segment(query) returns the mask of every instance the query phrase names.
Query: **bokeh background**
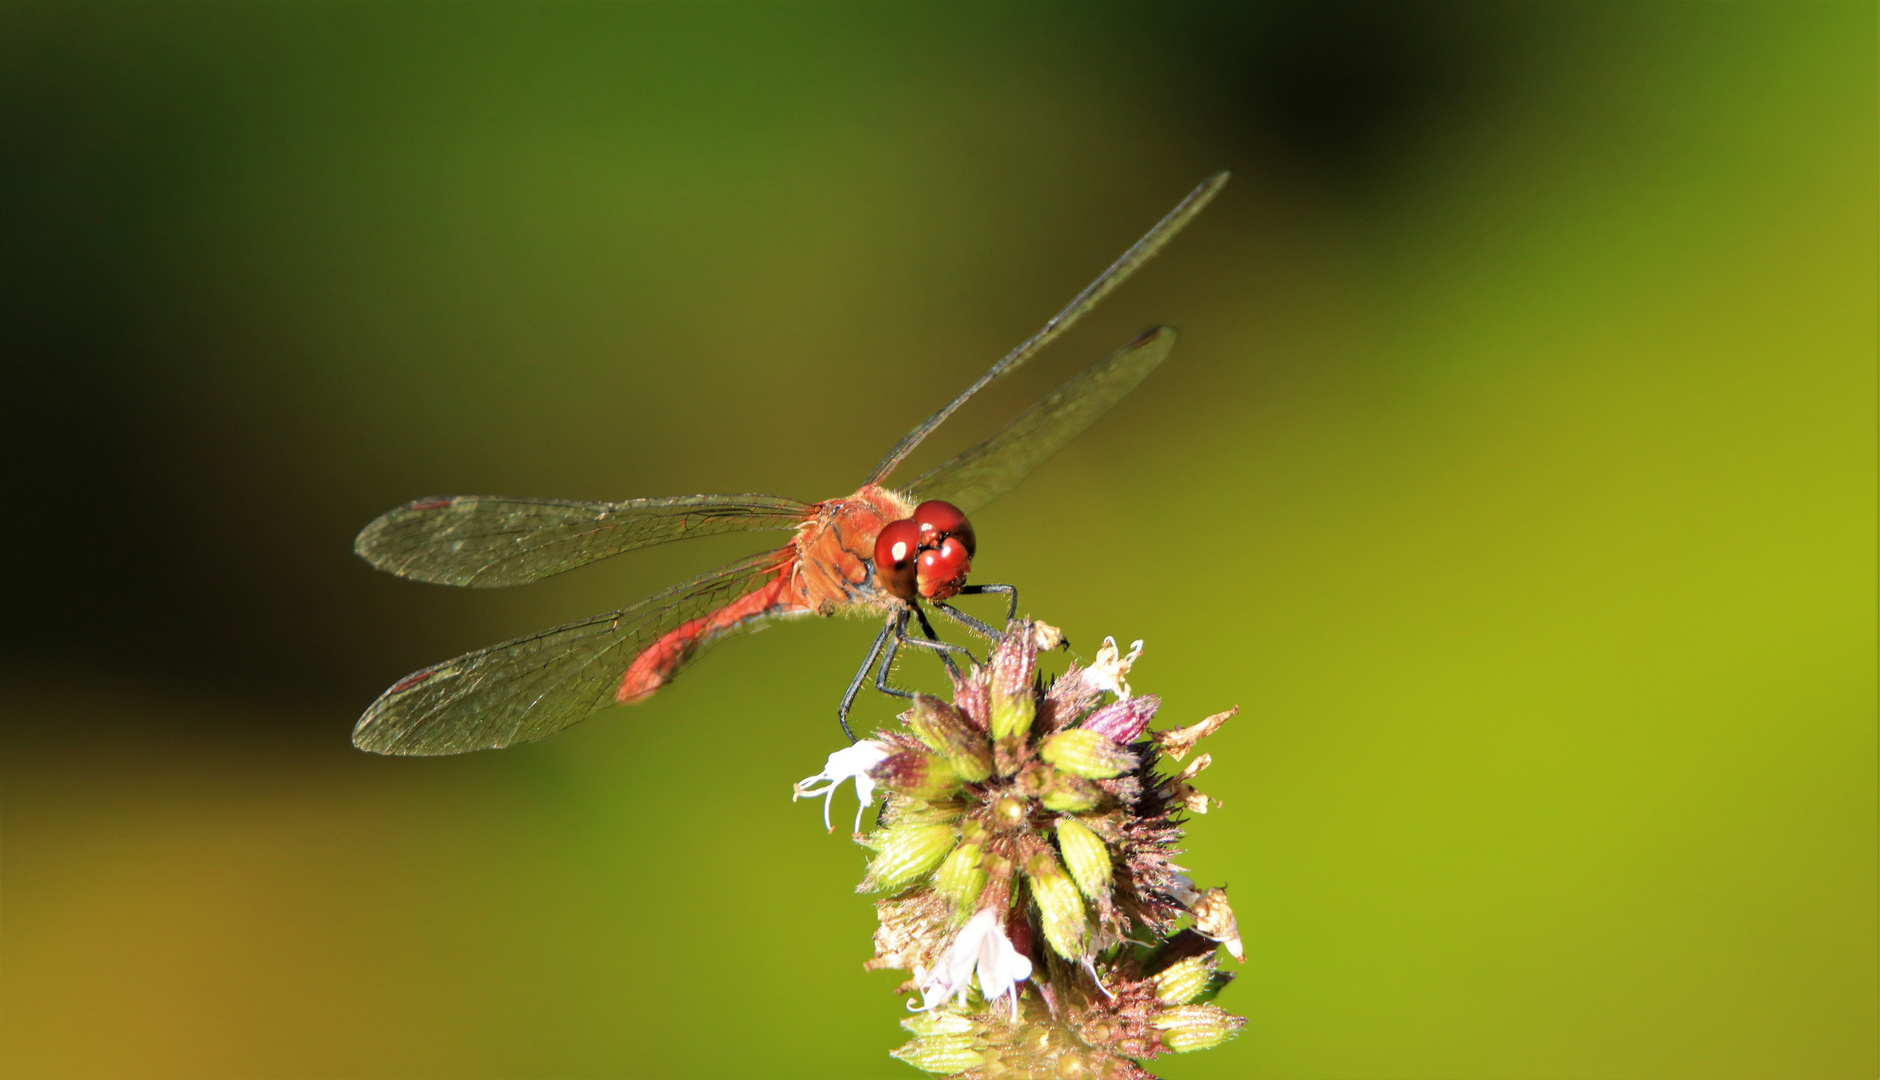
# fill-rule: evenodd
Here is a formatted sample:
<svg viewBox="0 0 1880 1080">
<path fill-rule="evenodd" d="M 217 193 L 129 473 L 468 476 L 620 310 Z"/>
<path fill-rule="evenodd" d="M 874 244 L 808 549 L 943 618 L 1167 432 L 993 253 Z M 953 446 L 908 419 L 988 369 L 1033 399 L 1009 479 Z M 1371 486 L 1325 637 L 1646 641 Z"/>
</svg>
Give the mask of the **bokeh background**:
<svg viewBox="0 0 1880 1080">
<path fill-rule="evenodd" d="M 849 492 L 892 440 L 1030 332 L 1204 175 L 1234 169 L 1227 193 L 1159 260 L 1035 363 L 974 403 L 913 464 L 938 461 L 1146 325 L 1182 327 L 1175 359 L 1090 433 L 979 517 L 981 579 L 1010 581 L 1087 654 L 1105 634 L 1149 642 L 1134 681 L 1180 722 L 1238 703 L 1204 786 L 1226 804 L 1192 826 L 1194 876 L 1230 886 L 1251 955 L 1222 1002 L 1251 1019 L 1234 1045 L 1161 1065 L 1171 1077 L 1866 1077 L 1876 1073 L 1875 640 L 1876 16 L 1872 5 L 1270 5 L 16 5 L 0 7 L 0 413 L 6 472 L 0 903 L 0 1065 L 10 1076 L 899 1076 L 896 975 L 863 973 L 873 912 L 852 890 L 864 853 L 787 795 L 840 742 L 830 713 L 873 628 L 820 620 L 725 644 L 650 705 L 607 713 L 541 744 L 448 760 L 380 760 L 348 746 L 350 723 L 383 686 L 424 663 L 630 600 L 773 539 L 717 538 L 637 554 L 521 591 L 457 592 L 378 576 L 349 554 L 352 534 L 379 511 L 423 494 L 483 492 L 601 498 L 727 490 L 819 498 Z"/>
</svg>

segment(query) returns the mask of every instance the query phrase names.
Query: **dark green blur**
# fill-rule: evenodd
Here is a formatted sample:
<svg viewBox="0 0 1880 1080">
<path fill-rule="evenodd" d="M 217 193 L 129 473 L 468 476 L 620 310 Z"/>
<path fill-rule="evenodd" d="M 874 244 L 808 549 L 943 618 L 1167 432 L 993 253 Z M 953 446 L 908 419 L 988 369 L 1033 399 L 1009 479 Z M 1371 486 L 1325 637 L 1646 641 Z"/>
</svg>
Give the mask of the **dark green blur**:
<svg viewBox="0 0 1880 1080">
<path fill-rule="evenodd" d="M 858 622 L 797 623 L 724 645 L 652 702 L 523 748 L 445 760 L 380 760 L 347 745 L 351 721 L 382 687 L 421 664 L 618 604 L 781 538 L 709 538 L 509 592 L 448 591 L 376 575 L 350 554 L 351 535 L 377 512 L 421 495 L 482 492 L 601 498 L 732 490 L 815 499 L 849 492 L 892 441 L 1033 330 L 1197 181 L 1225 166 L 1234 184 L 1166 254 L 1046 354 L 946 425 L 905 476 L 968 444 L 1100 354 L 1156 322 L 1182 328 L 1174 358 L 1111 416 L 976 520 L 979 580 L 1011 582 L 1088 657 L 1105 635 L 1148 641 L 1132 680 L 1177 724 L 1238 703 L 1201 786 L 1226 804 L 1191 827 L 1194 876 L 1229 884 L 1250 958 L 1220 1002 L 1251 1020 L 1231 1047 L 1162 1063 L 1171 1077 L 1871 1077 L 1876 1057 L 1875 653 L 1876 19 L 1872 5 L 991 6 L 987 5 L 283 6 L 0 6 L 0 437 L 12 491 L 0 650 L 0 1071 L 23 1076 L 899 1076 L 896 975 L 862 973 L 873 923 L 856 847 L 787 794 L 840 744 L 832 708 L 873 632 Z"/>
</svg>

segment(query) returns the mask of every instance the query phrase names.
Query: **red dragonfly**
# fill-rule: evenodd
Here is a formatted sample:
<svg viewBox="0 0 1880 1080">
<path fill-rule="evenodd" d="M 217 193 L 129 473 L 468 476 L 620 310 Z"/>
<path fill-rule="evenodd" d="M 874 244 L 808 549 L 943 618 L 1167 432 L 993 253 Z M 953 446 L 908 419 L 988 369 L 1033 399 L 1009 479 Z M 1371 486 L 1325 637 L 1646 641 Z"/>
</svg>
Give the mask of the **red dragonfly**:
<svg viewBox="0 0 1880 1080">
<path fill-rule="evenodd" d="M 1012 586 L 965 584 L 977 543 L 967 514 L 1009 490 L 1127 394 L 1168 355 L 1177 335 L 1168 327 L 1151 328 L 1055 390 L 986 441 L 950 459 L 899 490 L 883 486 L 891 472 L 921 441 L 976 392 L 1023 363 L 1100 301 L 1179 232 L 1228 182 L 1225 171 L 1206 180 L 1040 330 L 895 444 L 854 494 L 813 504 L 758 494 L 699 495 L 603 502 L 476 496 L 423 498 L 383 514 L 361 530 L 354 550 L 378 569 L 415 580 L 470 587 L 499 587 L 532 582 L 628 550 L 685 538 L 744 531 L 794 531 L 788 545 L 713 570 L 622 609 L 515 639 L 412 673 L 391 686 L 363 714 L 352 733 L 355 746 L 384 754 L 433 755 L 501 747 L 545 737 L 607 706 L 645 701 L 715 641 L 773 618 L 858 611 L 884 614 L 884 624 L 837 710 L 841 724 L 871 667 L 879 690 L 907 698 L 886 680 L 899 646 L 933 650 L 955 672 L 950 653 L 966 650 L 940 642 L 922 609 L 922 601 L 992 640 L 999 632 L 945 603 L 955 595 L 1006 594 L 1008 624 L 1017 609 Z M 925 638 L 908 636 L 909 620 L 917 621 Z"/>
</svg>

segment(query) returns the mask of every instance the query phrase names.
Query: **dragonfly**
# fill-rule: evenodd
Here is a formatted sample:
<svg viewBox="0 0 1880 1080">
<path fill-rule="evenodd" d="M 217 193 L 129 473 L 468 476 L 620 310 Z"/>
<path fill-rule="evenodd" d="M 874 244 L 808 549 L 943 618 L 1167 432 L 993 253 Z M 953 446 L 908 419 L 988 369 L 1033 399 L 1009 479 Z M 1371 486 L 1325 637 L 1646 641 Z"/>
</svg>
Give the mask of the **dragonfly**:
<svg viewBox="0 0 1880 1080">
<path fill-rule="evenodd" d="M 931 650 L 957 675 L 953 654 L 970 652 L 940 640 L 923 608 L 928 606 L 992 641 L 1001 632 L 946 603 L 961 595 L 1004 594 L 1007 624 L 1017 615 L 1017 591 L 1011 585 L 966 583 L 977 541 L 968 515 L 1008 491 L 1129 393 L 1170 354 L 1177 332 L 1163 325 L 1143 332 L 1031 406 L 993 436 L 898 488 L 886 483 L 897 466 L 968 399 L 1031 358 L 1148 261 L 1217 195 L 1230 176 L 1224 171 L 1204 181 L 1038 331 L 897 442 L 852 495 L 813 503 L 760 494 L 706 494 L 609 502 L 482 496 L 424 497 L 382 514 L 358 533 L 354 551 L 378 570 L 419 581 L 478 588 L 530 583 L 630 550 L 677 540 L 735 532 L 790 531 L 787 545 L 731 563 L 617 610 L 507 641 L 408 674 L 374 701 L 354 726 L 353 743 L 363 750 L 392 755 L 439 755 L 498 748 L 543 738 L 610 706 L 645 702 L 719 640 L 782 618 L 860 613 L 882 615 L 883 626 L 838 707 L 838 720 L 851 739 L 847 716 L 871 668 L 877 690 L 903 698 L 913 696 L 888 682 L 899 648 Z"/>
</svg>

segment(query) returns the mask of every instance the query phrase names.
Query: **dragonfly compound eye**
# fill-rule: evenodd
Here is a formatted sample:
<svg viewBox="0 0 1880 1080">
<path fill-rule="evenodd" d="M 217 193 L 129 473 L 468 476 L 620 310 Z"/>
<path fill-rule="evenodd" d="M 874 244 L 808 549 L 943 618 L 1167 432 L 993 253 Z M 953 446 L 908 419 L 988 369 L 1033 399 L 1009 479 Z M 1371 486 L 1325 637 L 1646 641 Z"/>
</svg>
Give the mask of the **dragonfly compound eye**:
<svg viewBox="0 0 1880 1080">
<path fill-rule="evenodd" d="M 919 555 L 920 529 L 912 519 L 904 519 L 886 524 L 878 535 L 875 548 L 875 571 L 878 586 L 890 594 L 910 602 L 917 598 L 917 563 Z"/>
<path fill-rule="evenodd" d="M 968 559 L 976 554 L 976 537 L 972 526 L 963 511 L 953 504 L 938 500 L 929 500 L 917 505 L 912 518 L 919 525 L 922 548 L 936 547 L 948 537 L 957 537 L 963 545 Z"/>
<path fill-rule="evenodd" d="M 948 537 L 936 547 L 920 552 L 917 577 L 920 596 L 935 600 L 944 600 L 958 594 L 970 569 L 970 555 L 965 545 L 956 537 Z"/>
</svg>

